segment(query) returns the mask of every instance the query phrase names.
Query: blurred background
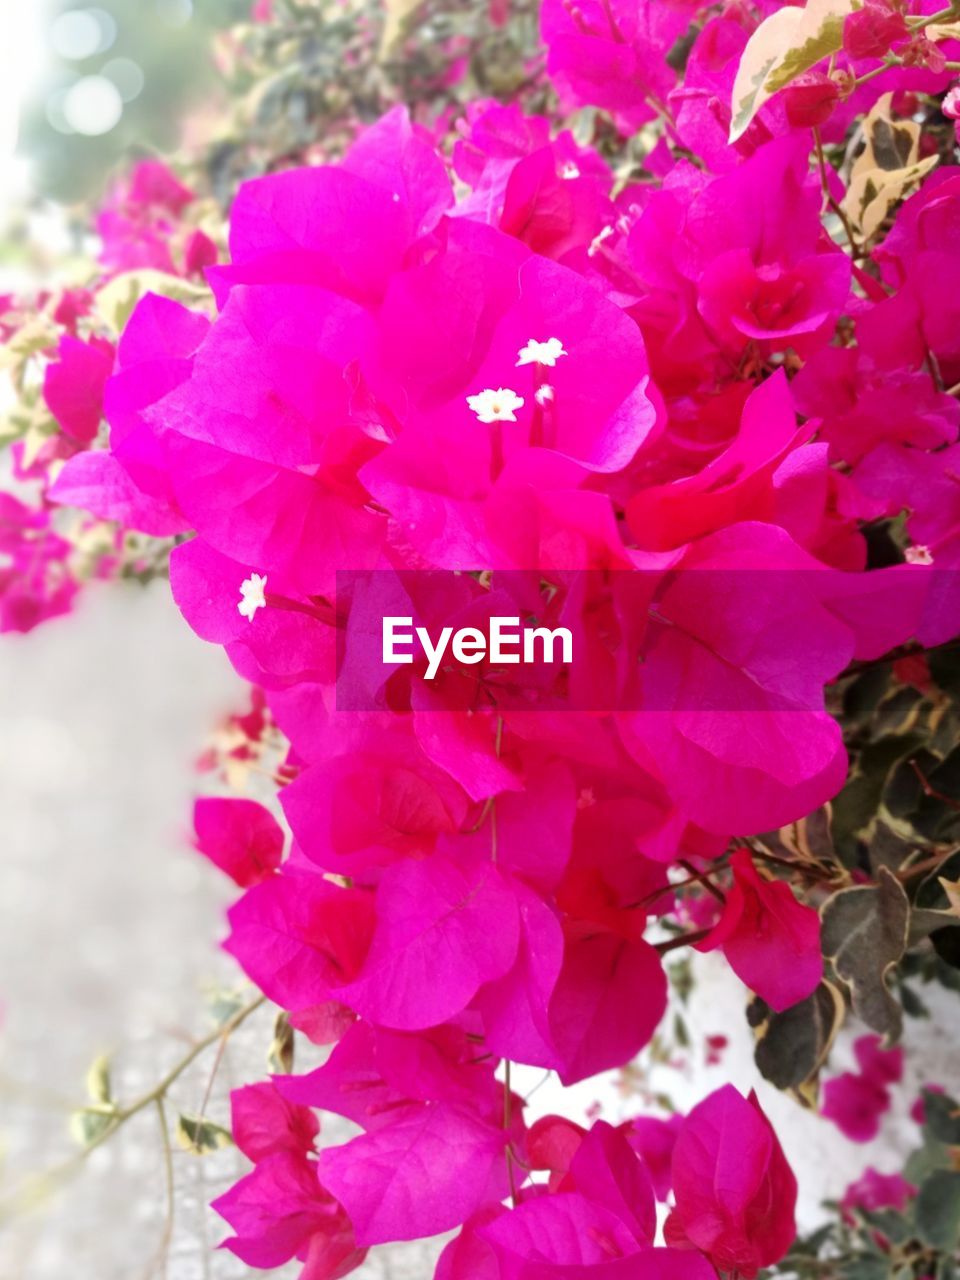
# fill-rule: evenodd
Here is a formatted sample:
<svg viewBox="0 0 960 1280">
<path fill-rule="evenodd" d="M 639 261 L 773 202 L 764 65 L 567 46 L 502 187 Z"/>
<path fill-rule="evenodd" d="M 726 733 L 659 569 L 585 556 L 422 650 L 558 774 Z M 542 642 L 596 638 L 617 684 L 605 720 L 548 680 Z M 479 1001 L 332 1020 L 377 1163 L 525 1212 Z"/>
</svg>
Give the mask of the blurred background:
<svg viewBox="0 0 960 1280">
<path fill-rule="evenodd" d="M 216 949 L 232 887 L 187 846 L 191 801 L 200 785 L 194 765 L 213 731 L 247 697 L 219 649 L 203 645 L 182 623 L 163 580 L 91 584 L 72 613 L 26 635 L 0 634 L 0 1279 L 5 1280 L 236 1280 L 254 1273 L 216 1246 L 224 1232 L 207 1203 L 244 1172 L 244 1161 L 228 1146 L 203 1156 L 163 1144 L 159 1117 L 151 1106 L 84 1158 L 76 1140 L 75 1112 L 98 1087 L 109 1054 L 113 1094 L 125 1101 L 149 1092 L 221 1011 L 249 998 L 232 963 Z M 329 125 L 348 95 L 358 118 L 373 118 L 384 104 L 385 82 L 401 89 L 417 69 L 401 60 L 383 70 L 342 56 L 354 35 L 345 5 L 322 28 L 296 15 L 319 6 L 283 0 L 298 23 L 282 39 L 266 30 L 255 41 L 268 73 L 242 87 L 257 97 L 241 146 L 228 126 L 237 88 L 236 23 L 250 25 L 251 0 L 105 0 L 95 5 L 54 0 L 0 0 L 0 293 L 26 293 L 81 280 L 97 250 L 89 210 L 129 162 L 192 147 L 206 156 L 207 198 L 226 206 L 230 182 L 282 155 L 301 155 L 320 140 L 336 149 Z M 696 956 L 691 970 L 696 984 L 681 1013 L 690 1051 L 645 1062 L 634 1078 L 588 1081 L 561 1103 L 552 1084 L 537 1089 L 535 1114 L 567 1105 L 617 1121 L 658 1092 L 684 1108 L 723 1080 L 758 1089 L 801 1179 L 803 1227 L 815 1225 L 823 1197 L 838 1196 L 867 1163 L 896 1171 L 917 1133 L 905 1110 L 922 1082 L 947 1077 L 953 1053 L 948 1016 L 919 1026 L 897 1110 L 876 1142 L 859 1148 L 758 1079 L 740 984 L 716 956 Z M 265 1008 L 231 1038 L 221 1058 L 207 1053 L 176 1082 L 169 1104 L 228 1124 L 230 1086 L 263 1077 L 274 1027 Z M 512 84 L 535 37 L 536 6 L 518 4 L 509 31 L 489 36 L 495 56 L 473 59 L 471 90 Z M 362 1280 L 428 1280 L 438 1246 L 417 1244 L 379 1252 L 357 1273 Z M 438 30 L 459 32 L 469 48 L 484 5 L 463 4 L 438 17 Z M 729 1041 L 719 1056 L 704 1055 L 703 1045 L 718 1034 Z M 343 1138 L 343 1127 L 332 1121 L 323 1128 L 328 1140 Z M 848 1066 L 849 1045 L 834 1057 L 838 1071 Z M 10 391 L 0 369 L 0 410 Z"/>
<path fill-rule="evenodd" d="M 175 149 L 192 114 L 194 128 L 201 128 L 203 117 L 223 110 L 223 94 L 213 52 L 215 34 L 250 14 L 247 0 L 106 0 L 94 6 L 59 0 L 0 0 L 0 216 L 3 238 L 0 248 L 0 270 L 21 277 L 28 262 L 42 268 L 51 252 L 70 252 L 70 211 L 78 201 L 102 194 L 110 174 L 122 160 Z"/>
</svg>

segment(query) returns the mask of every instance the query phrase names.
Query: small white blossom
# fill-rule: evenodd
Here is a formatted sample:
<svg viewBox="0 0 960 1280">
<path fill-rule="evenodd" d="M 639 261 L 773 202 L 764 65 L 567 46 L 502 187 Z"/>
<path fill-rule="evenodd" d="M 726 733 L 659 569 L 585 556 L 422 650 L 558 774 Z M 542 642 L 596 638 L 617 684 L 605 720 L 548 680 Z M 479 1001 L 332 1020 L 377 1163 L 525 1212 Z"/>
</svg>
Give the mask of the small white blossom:
<svg viewBox="0 0 960 1280">
<path fill-rule="evenodd" d="M 929 565 L 933 564 L 933 557 L 928 547 L 924 545 L 913 545 L 906 549 L 905 554 L 905 559 L 907 563 L 919 565 Z"/>
<path fill-rule="evenodd" d="M 561 178 L 567 180 L 578 179 L 581 175 L 578 166 L 572 161 L 568 161 L 563 166 L 561 172 Z"/>
<path fill-rule="evenodd" d="M 265 589 L 267 580 L 266 575 L 260 575 L 255 573 L 242 582 L 240 587 L 241 599 L 237 606 L 241 615 L 252 621 L 258 608 L 266 608 Z"/>
<path fill-rule="evenodd" d="M 467 397 L 468 406 L 477 416 L 481 423 L 492 423 L 498 421 L 516 421 L 515 411 L 523 406 L 525 400 L 509 388 L 500 388 L 495 390 L 486 389 L 475 395 Z"/>
<path fill-rule="evenodd" d="M 552 337 L 543 342 L 531 338 L 518 354 L 517 367 L 535 363 L 548 367 L 554 367 L 559 357 L 567 354 L 560 339 Z"/>
<path fill-rule="evenodd" d="M 552 385 L 544 383 L 537 388 L 534 397 L 538 405 L 543 406 L 553 401 L 555 397 L 555 392 Z"/>
<path fill-rule="evenodd" d="M 606 239 L 613 235 L 615 229 L 613 225 L 608 225 L 603 227 L 591 243 L 587 251 L 589 257 L 595 256 Z"/>
</svg>

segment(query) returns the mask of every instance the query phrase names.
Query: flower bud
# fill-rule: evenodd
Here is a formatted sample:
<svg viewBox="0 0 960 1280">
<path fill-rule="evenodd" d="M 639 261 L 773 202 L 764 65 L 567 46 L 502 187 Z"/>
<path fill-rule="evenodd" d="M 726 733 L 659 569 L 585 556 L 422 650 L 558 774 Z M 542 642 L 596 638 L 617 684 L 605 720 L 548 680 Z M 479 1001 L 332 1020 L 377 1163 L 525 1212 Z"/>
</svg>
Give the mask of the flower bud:
<svg viewBox="0 0 960 1280">
<path fill-rule="evenodd" d="M 813 127 L 823 124 L 831 115 L 840 95 L 838 86 L 833 79 L 822 73 L 810 72 L 800 77 L 784 90 L 787 119 L 791 126 L 797 128 Z"/>
<path fill-rule="evenodd" d="M 904 66 L 925 67 L 935 74 L 938 74 L 946 69 L 946 57 L 941 48 L 923 35 L 917 35 L 900 51 Z"/>
<path fill-rule="evenodd" d="M 869 0 L 865 7 L 847 15 L 843 30 L 843 49 L 853 59 L 883 58 L 895 41 L 905 38 L 909 33 L 903 15 L 890 9 L 887 4 Z"/>
</svg>

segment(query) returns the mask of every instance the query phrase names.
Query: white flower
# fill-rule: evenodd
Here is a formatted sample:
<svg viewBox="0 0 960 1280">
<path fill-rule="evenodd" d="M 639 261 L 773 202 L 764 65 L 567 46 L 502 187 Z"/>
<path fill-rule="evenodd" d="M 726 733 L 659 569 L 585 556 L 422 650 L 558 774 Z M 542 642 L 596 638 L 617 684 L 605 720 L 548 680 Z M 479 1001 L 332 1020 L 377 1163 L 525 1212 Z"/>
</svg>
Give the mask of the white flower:
<svg viewBox="0 0 960 1280">
<path fill-rule="evenodd" d="M 933 557 L 928 547 L 920 544 L 916 544 L 907 548 L 905 552 L 905 559 L 907 563 L 917 565 L 929 565 L 933 564 Z"/>
<path fill-rule="evenodd" d="M 481 423 L 490 423 L 498 421 L 516 421 L 515 411 L 523 406 L 525 400 L 509 388 L 499 388 L 495 390 L 486 389 L 475 395 L 467 397 L 468 406 L 477 416 Z"/>
<path fill-rule="evenodd" d="M 548 367 L 554 367 L 559 357 L 567 354 L 560 340 L 556 338 L 550 338 L 544 342 L 532 339 L 518 353 L 517 367 L 535 363 Z"/>
<path fill-rule="evenodd" d="M 260 575 L 255 573 L 242 582 L 240 587 L 241 599 L 237 606 L 241 615 L 252 621 L 258 608 L 266 608 L 265 589 L 267 580 L 266 575 Z"/>
<path fill-rule="evenodd" d="M 561 172 L 561 178 L 567 180 L 577 179 L 581 176 L 578 166 L 572 161 L 568 161 L 563 166 Z"/>
<path fill-rule="evenodd" d="M 534 397 L 538 405 L 543 406 L 553 401 L 555 397 L 554 389 L 552 385 L 545 383 L 539 386 L 535 392 Z"/>
</svg>

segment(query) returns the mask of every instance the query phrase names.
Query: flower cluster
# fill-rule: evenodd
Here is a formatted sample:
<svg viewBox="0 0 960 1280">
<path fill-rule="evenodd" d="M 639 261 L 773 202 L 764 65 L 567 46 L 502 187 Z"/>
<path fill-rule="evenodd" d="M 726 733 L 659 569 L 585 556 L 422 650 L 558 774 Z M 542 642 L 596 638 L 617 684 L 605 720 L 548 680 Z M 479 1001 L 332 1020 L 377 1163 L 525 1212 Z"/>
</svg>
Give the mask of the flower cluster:
<svg viewBox="0 0 960 1280">
<path fill-rule="evenodd" d="M 243 184 L 231 209 L 227 263 L 198 231 L 172 259 L 168 224 L 191 194 L 154 166 L 143 167 L 101 217 L 109 268 L 203 269 L 215 304 L 207 310 L 148 292 L 112 347 L 97 335 L 63 337 L 43 392 L 66 437 L 89 446 L 106 414 L 110 448 L 73 452 L 50 493 L 149 535 L 193 534 L 170 554 L 171 590 L 187 622 L 254 686 L 288 745 L 279 799 L 292 845 L 270 811 L 248 799 L 204 799 L 195 812 L 197 846 L 245 891 L 231 910 L 227 951 L 307 1041 L 332 1048 L 321 1066 L 234 1094 L 234 1135 L 255 1169 L 216 1205 L 236 1233 L 228 1247 L 254 1267 L 301 1259 L 305 1280 L 346 1276 L 370 1246 L 457 1230 L 438 1265 L 437 1280 L 751 1276 L 785 1256 L 794 1235 L 795 1180 L 757 1100 L 726 1086 L 671 1123 L 648 1116 L 620 1128 L 529 1115 L 511 1083 L 511 1063 L 545 1068 L 567 1085 L 629 1062 L 650 1041 L 668 1005 L 663 953 L 688 943 L 723 956 L 773 1016 L 824 996 L 820 918 L 752 837 L 806 818 L 842 789 L 849 756 L 826 692 L 839 678 L 903 646 L 938 645 L 960 633 L 958 451 L 960 178 L 935 162 L 953 131 L 921 128 L 910 105 L 947 89 L 952 36 L 929 21 L 936 6 L 838 5 L 730 5 L 702 21 L 700 4 L 544 2 L 542 22 L 553 85 L 569 108 L 603 107 L 621 132 L 655 128 L 642 173 L 612 172 L 601 150 L 514 105 L 475 101 L 457 122 L 455 146 L 396 107 L 360 136 L 340 164 L 289 169 Z M 418 612 L 447 624 L 524 611 L 546 583 L 555 617 L 575 622 L 589 652 L 567 707 L 524 706 L 487 665 L 426 678 L 422 663 L 384 671 L 370 709 L 337 709 L 351 644 L 387 615 Z M 863 1074 L 827 1092 L 837 1116 L 851 1088 L 882 1102 L 894 1068 L 872 1041 L 858 1047 Z M 823 155 L 860 118 L 865 147 L 842 183 Z M 355 1121 L 359 1137 L 316 1151 L 317 1109 Z M 798 882 L 836 886 L 810 856 Z M 833 976 L 860 991 L 836 946 Z M 671 1207 L 658 1237 L 656 1200 Z"/>
<path fill-rule="evenodd" d="M 41 295 L 30 302 L 12 297 L 0 298 L 0 356 L 11 377 L 15 400 L 0 423 L 0 439 L 9 443 L 15 494 L 4 494 L 0 554 L 0 631 L 27 631 L 70 610 L 84 581 L 122 576 L 144 577 L 165 569 L 168 537 L 186 529 L 184 522 L 145 498 L 105 447 L 103 424 L 106 388 L 116 365 L 118 335 L 137 296 L 147 285 L 188 299 L 204 296 L 187 278 L 197 279 L 219 256 L 215 243 L 185 216 L 197 197 L 160 161 L 143 161 L 110 192 L 96 220 L 101 242 L 100 260 L 83 286 Z M 65 507 L 86 513 L 80 520 L 61 518 Z"/>
</svg>

